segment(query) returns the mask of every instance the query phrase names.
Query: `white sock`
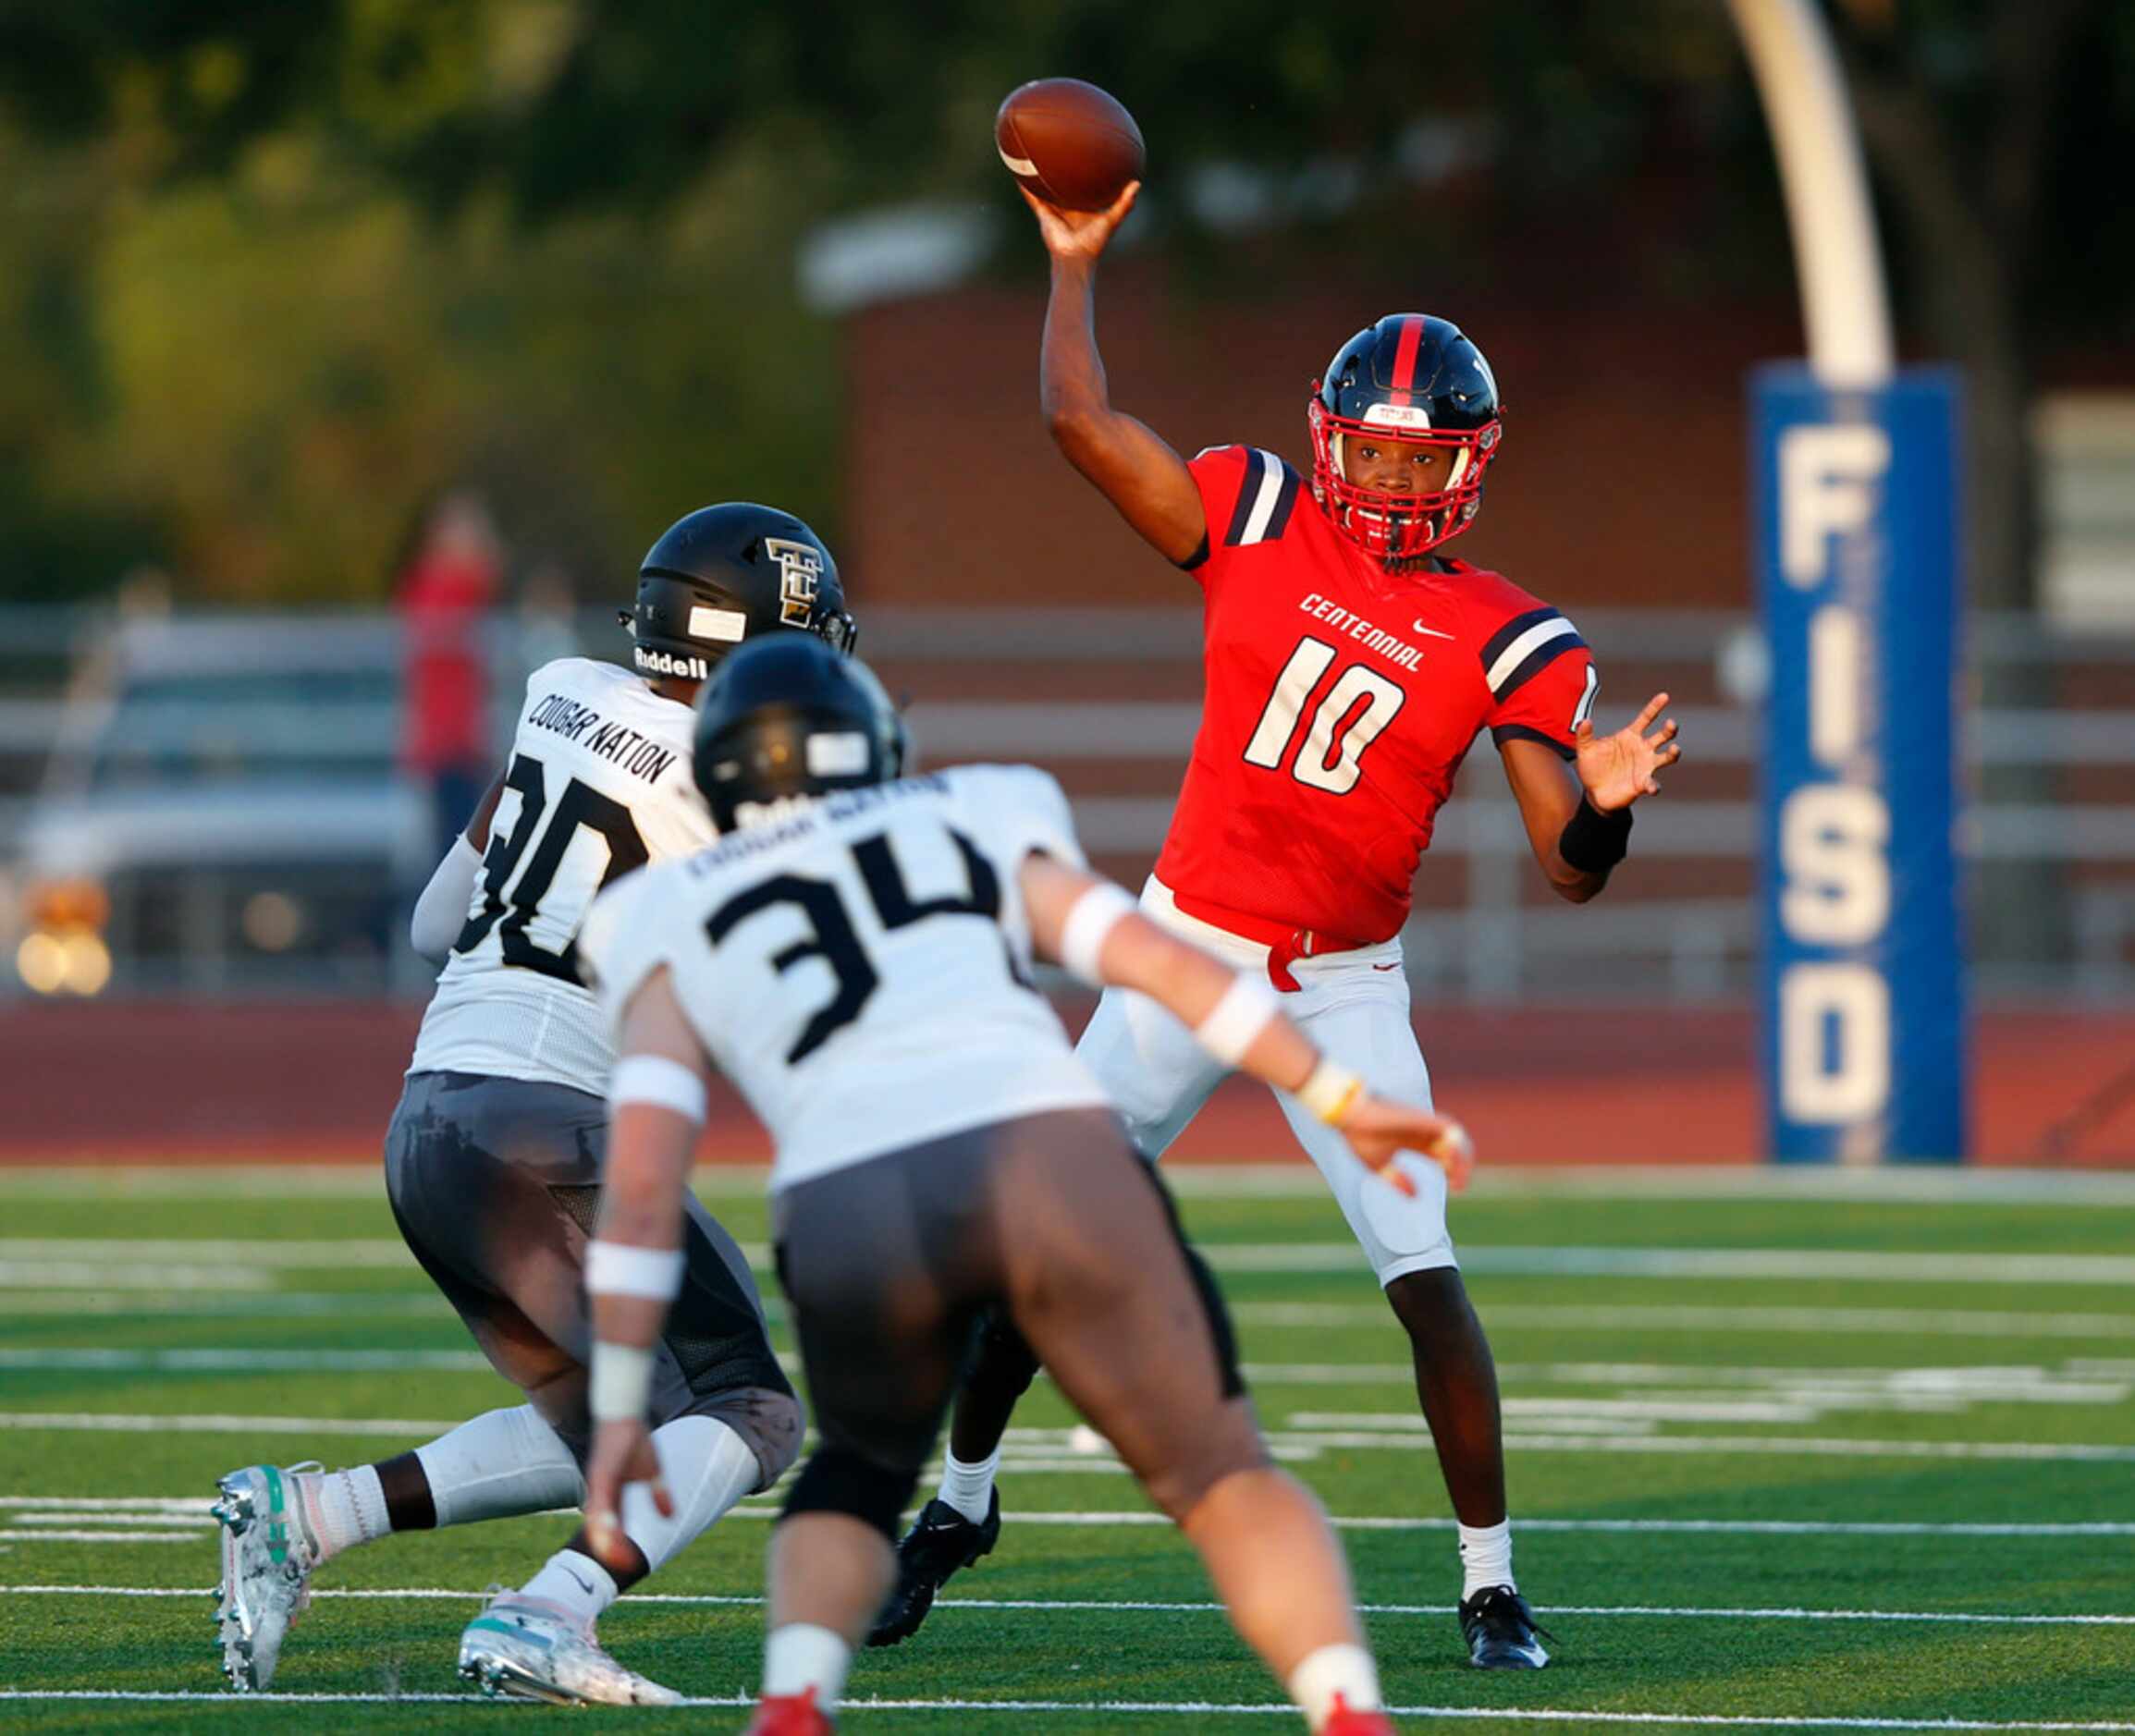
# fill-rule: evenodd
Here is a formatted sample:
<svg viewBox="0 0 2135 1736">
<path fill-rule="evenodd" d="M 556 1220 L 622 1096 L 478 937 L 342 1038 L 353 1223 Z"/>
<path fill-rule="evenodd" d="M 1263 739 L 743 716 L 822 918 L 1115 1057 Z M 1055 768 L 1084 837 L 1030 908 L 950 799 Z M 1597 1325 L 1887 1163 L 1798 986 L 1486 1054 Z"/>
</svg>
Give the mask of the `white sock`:
<svg viewBox="0 0 2135 1736">
<path fill-rule="evenodd" d="M 300 1473 L 292 1477 L 296 1498 L 303 1503 L 304 1514 L 318 1543 L 321 1562 L 351 1547 L 388 1534 L 392 1529 L 380 1480 L 374 1467 L 365 1465 L 325 1473 Z"/>
<path fill-rule="evenodd" d="M 1501 1585 L 1516 1588 L 1512 1568 L 1512 1538 L 1509 1519 L 1491 1527 L 1474 1528 L 1464 1525 L 1458 1526 L 1459 1548 L 1464 1569 L 1463 1602 L 1482 1589 Z"/>
<path fill-rule="evenodd" d="M 545 1600 L 567 1610 L 587 1631 L 620 1594 L 613 1578 L 604 1565 L 579 1551 L 565 1548 L 553 1555 L 535 1576 L 521 1588 L 521 1596 Z"/>
<path fill-rule="evenodd" d="M 992 1492 L 1002 1452 L 998 1445 L 989 1456 L 975 1463 L 963 1462 L 951 1452 L 946 1454 L 939 1498 L 975 1524 L 983 1524 L 988 1514 Z"/>
<path fill-rule="evenodd" d="M 650 1569 L 656 1570 L 705 1531 L 762 1480 L 762 1469 L 754 1452 L 730 1427 L 712 1418 L 685 1415 L 655 1430 L 651 1437 L 674 1509 L 673 1517 L 660 1516 L 646 1485 L 627 1485 L 622 1495 L 620 1520 L 623 1531 L 641 1550 Z"/>
<path fill-rule="evenodd" d="M 1378 1709 L 1382 1704 L 1375 1664 L 1370 1655 L 1360 1645 L 1344 1643 L 1325 1645 L 1312 1652 L 1291 1671 L 1286 1686 L 1291 1696 L 1306 1716 L 1309 1729 L 1318 1731 L 1334 1709 L 1337 1698 L 1350 1710 Z"/>
<path fill-rule="evenodd" d="M 840 1698 L 850 1664 L 853 1648 L 841 1636 L 824 1627 L 804 1623 L 788 1623 L 774 1630 L 767 1639 L 762 1693 L 766 1697 L 798 1695 L 812 1687 L 816 1691 L 816 1709 L 828 1712 Z"/>
<path fill-rule="evenodd" d="M 584 1496 L 583 1476 L 567 1447 L 530 1404 L 479 1415 L 436 1440 L 415 1449 L 428 1482 L 439 1527 L 575 1507 Z"/>
</svg>

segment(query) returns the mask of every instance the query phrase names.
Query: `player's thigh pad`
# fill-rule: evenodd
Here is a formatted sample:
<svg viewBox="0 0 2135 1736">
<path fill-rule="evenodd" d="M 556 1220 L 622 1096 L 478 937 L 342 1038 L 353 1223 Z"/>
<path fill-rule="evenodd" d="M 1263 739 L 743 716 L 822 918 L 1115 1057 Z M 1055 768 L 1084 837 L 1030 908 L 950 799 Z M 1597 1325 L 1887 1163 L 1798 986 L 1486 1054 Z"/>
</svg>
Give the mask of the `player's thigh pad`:
<svg viewBox="0 0 2135 1736">
<path fill-rule="evenodd" d="M 1227 1070 L 1203 1049 L 1186 1027 L 1147 996 L 1117 988 L 1107 988 L 1076 1048 L 1077 1056 L 1092 1071 L 1119 1109 L 1135 1149 L 1150 1159 L 1160 1157 L 1206 1102 Z"/>
<path fill-rule="evenodd" d="M 1417 1187 L 1414 1198 L 1403 1195 L 1360 1163 L 1339 1131 L 1319 1121 L 1292 1097 L 1278 1095 L 1294 1135 L 1323 1175 L 1382 1286 L 1409 1272 L 1457 1265 L 1446 1223 L 1447 1192 L 1443 1172 L 1427 1157 L 1406 1155 L 1398 1160 Z M 1340 1063 L 1360 1071 L 1372 1092 L 1423 1106 L 1431 1103 L 1429 1076 L 1410 1023 L 1405 984 L 1366 980 L 1348 985 L 1310 985 L 1294 1016 L 1317 1045 Z"/>
<path fill-rule="evenodd" d="M 1183 1517 L 1221 1477 L 1266 1461 L 1243 1396 L 1229 1322 L 1212 1278 L 1186 1250 L 1159 1177 L 1124 1146 L 1107 1117 L 1086 1111 L 1025 1118 L 1005 1125 L 996 1201 L 1010 1272 L 1010 1299 L 1017 1322 L 1065 1397 L 1109 1439 L 1164 1511 Z"/>
<path fill-rule="evenodd" d="M 730 1235 L 693 1195 L 685 1195 L 682 1248 L 685 1258 L 683 1280 L 663 1325 L 655 1362 L 650 1413 L 655 1427 L 690 1415 L 710 1417 L 729 1426 L 751 1448 L 761 1472 L 757 1490 L 768 1487 L 796 1461 L 805 1429 L 805 1413 L 769 1341 L 759 1295 L 742 1253 Z M 558 1200 L 590 1241 L 597 1222 L 600 1192 L 595 1188 L 556 1190 Z"/>
<path fill-rule="evenodd" d="M 582 1372 L 590 1355 L 592 1322 L 583 1286 L 583 1250 L 597 1223 L 607 1115 L 603 1100 L 559 1084 L 442 1071 L 411 1076 L 387 1137 L 388 1196 L 409 1244 L 503 1374 L 521 1385 L 576 1456 L 584 1457 L 590 1435 Z M 749 1442 L 768 1485 L 797 1456 L 805 1419 L 769 1343 L 756 1291 L 739 1248 L 693 1198 L 684 1234 L 685 1277 L 656 1357 L 652 1417 L 656 1425 L 690 1414 L 715 1416 Z"/>
<path fill-rule="evenodd" d="M 773 1224 L 781 1284 L 787 1293 L 823 1445 L 890 1472 L 917 1475 L 930 1456 L 982 1310 L 1001 1295 L 1001 1265 L 988 1200 L 992 1129 L 979 1128 L 878 1156 L 786 1188 L 773 1199 Z"/>
<path fill-rule="evenodd" d="M 411 1075 L 388 1131 L 385 1161 L 389 1202 L 405 1241 L 487 1351 L 525 1342 L 528 1353 L 499 1371 L 526 1387 L 554 1375 L 556 1360 L 536 1340 L 583 1365 L 588 1335 L 577 1236 L 557 1204 L 554 1184 L 595 1180 L 606 1108 L 599 1099 L 563 1086 L 450 1072 Z"/>
</svg>

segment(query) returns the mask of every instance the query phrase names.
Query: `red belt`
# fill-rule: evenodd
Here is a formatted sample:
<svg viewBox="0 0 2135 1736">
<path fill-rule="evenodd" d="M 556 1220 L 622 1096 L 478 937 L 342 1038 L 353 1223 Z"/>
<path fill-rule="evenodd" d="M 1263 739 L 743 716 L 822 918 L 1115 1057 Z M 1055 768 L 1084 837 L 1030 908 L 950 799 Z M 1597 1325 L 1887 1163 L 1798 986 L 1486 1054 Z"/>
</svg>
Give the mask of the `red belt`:
<svg viewBox="0 0 2135 1736">
<path fill-rule="evenodd" d="M 1280 923 L 1232 910 L 1173 889 L 1172 897 L 1176 907 L 1188 915 L 1240 936 L 1270 947 L 1267 969 L 1271 984 L 1282 993 L 1297 993 L 1301 986 L 1288 967 L 1297 959 L 1356 949 L 1378 943 L 1331 935 L 1312 929 Z"/>
</svg>

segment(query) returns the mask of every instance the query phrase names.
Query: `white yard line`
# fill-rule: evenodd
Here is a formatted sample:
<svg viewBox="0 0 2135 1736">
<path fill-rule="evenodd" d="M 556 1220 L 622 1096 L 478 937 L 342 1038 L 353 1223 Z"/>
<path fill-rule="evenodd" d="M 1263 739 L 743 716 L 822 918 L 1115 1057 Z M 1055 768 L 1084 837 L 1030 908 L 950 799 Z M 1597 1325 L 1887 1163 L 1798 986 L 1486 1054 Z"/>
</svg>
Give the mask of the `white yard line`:
<svg viewBox="0 0 2135 1736">
<path fill-rule="evenodd" d="M 2055 1614 L 2003 1612 L 1821 1609 L 1799 1607 L 1552 1606 L 1537 1606 L 1542 1615 L 1607 1618 L 1854 1621 L 2013 1626 L 2135 1626 L 2135 1614 Z M 944 1596 L 937 1601 L 937 1609 L 1042 1612 L 1225 1613 L 1222 1604 L 1207 1600 L 992 1599 Z M 206 1598 L 213 1595 L 207 1588 L 69 1585 L 0 1585 L 0 1595 L 107 1595 L 166 1598 Z M 313 1589 L 313 1598 L 454 1600 L 478 1602 L 489 1595 L 486 1591 L 429 1587 Z M 693 1607 L 759 1607 L 761 1595 L 632 1592 L 632 1603 Z M 1454 1605 L 1365 1603 L 1357 1606 L 1363 1613 L 1390 1616 L 1430 1616 L 1454 1613 Z"/>
<path fill-rule="evenodd" d="M 18 1289 L 43 1290 L 76 1289 L 95 1291 L 122 1290 L 235 1292 L 273 1289 L 273 1267 L 160 1264 L 115 1265 L 100 1257 L 92 1259 L 0 1260 L 0 1290 Z"/>
<path fill-rule="evenodd" d="M 2132 1732 L 2135 1722 L 2105 1720 L 2002 1720 L 1736 1715 L 1405 1705 L 1388 1707 L 1392 1717 L 1431 1720 L 1473 1719 L 1573 1724 L 2000 1732 Z M 842 1706 L 853 1710 L 1096 1715 L 1262 1716 L 1294 1718 L 1296 1710 L 1289 1704 L 1251 1703 L 1027 1700 L 900 1699 L 867 1697 L 843 1700 Z M 300 1705 L 445 1704 L 484 1708 L 490 1704 L 470 1694 L 287 1693 L 244 1695 L 202 1691 L 0 1689 L 0 1700 L 39 1702 L 214 1703 L 234 1710 Z M 685 1707 L 740 1708 L 755 1704 L 749 1695 L 684 1697 L 678 1704 Z"/>
<path fill-rule="evenodd" d="M 2110 1443 L 2055 1443 L 1895 1440 L 1761 1436 L 1707 1436 L 1550 1435 L 1507 1432 L 1503 1444 L 1508 1450 L 1540 1452 L 1891 1458 L 2088 1462 L 2135 1462 L 2135 1445 Z M 1265 1437 L 1279 1457 L 1285 1449 L 1319 1450 L 1371 1449 L 1406 1441 L 1419 1449 L 1429 1443 L 1396 1420 L 1385 1426 L 1368 1430 L 1327 1429 L 1313 1425 L 1269 1431 Z"/>
<path fill-rule="evenodd" d="M 0 1529 L 0 1540 L 43 1543 L 66 1542 L 87 1544 L 175 1544 L 199 1547 L 202 1538 L 194 1534 L 168 1531 Z"/>
<path fill-rule="evenodd" d="M 2135 1286 L 2135 1256 L 2118 1254 L 1892 1252 L 1866 1250 L 1541 1245 L 1485 1245 L 1463 1249 L 1464 1269 L 1483 1275 L 1718 1279 L 1840 1279 L 1870 1282 Z M 263 1282 L 265 1274 L 289 1270 L 416 1269 L 411 1255 L 397 1239 L 234 1240 L 18 1238 L 0 1240 L 0 1287 L 243 1289 Z M 1302 1274 L 1361 1270 L 1362 1256 L 1355 1242 L 1198 1242 L 1197 1247 L 1219 1272 Z M 742 1251 L 754 1267 L 768 1270 L 771 1250 L 762 1242 L 742 1242 Z"/>
<path fill-rule="evenodd" d="M 472 1351 L 308 1349 L 141 1350 L 85 1348 L 0 1350 L 0 1369 L 84 1371 L 187 1371 L 419 1372 L 491 1373 L 491 1364 L 480 1352 Z"/>
<path fill-rule="evenodd" d="M 0 1317 L 15 1316 L 236 1317 L 252 1320 L 332 1316 L 339 1319 L 413 1316 L 451 1322 L 455 1317 L 448 1303 L 436 1291 L 369 1290 L 333 1292 L 295 1292 L 270 1290 L 271 1275 L 262 1272 L 260 1289 L 236 1290 L 218 1272 L 215 1284 L 195 1284 L 188 1293 L 104 1292 L 112 1288 L 101 1275 L 93 1286 L 85 1278 L 81 1290 L 12 1290 L 0 1285 Z"/>
<path fill-rule="evenodd" d="M 2114 1254 L 1890 1252 L 1867 1250 L 1537 1245 L 1464 1246 L 1459 1256 L 1464 1271 L 1485 1275 L 1722 1279 L 1843 1279 L 1859 1281 L 2135 1286 L 2135 1256 Z M 1218 1272 L 1315 1273 L 1356 1268 L 1363 1258 L 1353 1242 L 1222 1243 L 1202 1241 L 1196 1245 Z"/>
<path fill-rule="evenodd" d="M 1553 1331 L 1676 1331 L 1785 1335 L 1866 1334 L 1998 1338 L 2099 1338 L 2125 1340 L 2135 1334 L 2135 1314 L 2063 1313 L 1890 1307 L 1872 1308 L 1608 1304 L 1587 1305 L 1495 1303 L 1485 1306 L 1488 1325 L 1550 1328 Z M 1392 1314 L 1383 1302 L 1336 1303 L 1232 1301 L 1229 1312 L 1241 1326 L 1313 1330 L 1385 1326 Z"/>
<path fill-rule="evenodd" d="M 2106 1404 L 2126 1402 L 2135 1379 L 2135 1362 L 2085 1358 L 2058 1370 L 2036 1364 L 1836 1367 L 1637 1363 L 1499 1363 L 1500 1381 L 1511 1388 L 1566 1386 L 1662 1389 L 1668 1395 L 1652 1402 L 1673 1408 L 1766 1403 L 1789 1406 L 1886 1403 L 1887 1408 L 1952 1408 L 1973 1401 Z M 341 1345 L 329 1348 L 236 1346 L 211 1348 L 72 1347 L 0 1348 L 0 1369 L 102 1371 L 488 1372 L 491 1364 L 473 1350 Z M 1317 1386 L 1413 1385 L 1414 1373 L 1408 1363 L 1252 1363 L 1243 1364 L 1246 1378 L 1259 1384 Z M 1620 1400 L 1594 1398 L 1516 1398 L 1508 1402 L 1539 1415 L 1548 1409 L 1574 1409 L 1601 1414 Z"/>
<path fill-rule="evenodd" d="M 2124 1340 L 2135 1335 L 2135 1314 L 2031 1311 L 1954 1311 L 1929 1306 L 1872 1308 L 1496 1303 L 1485 1308 L 1491 1326 L 1545 1328 L 1552 1332 L 1687 1332 L 1771 1336 L 1897 1335 L 2017 1339 L 2092 1339 Z M 84 1267 L 80 1289 L 18 1290 L 0 1285 L 0 1316 L 45 1314 L 271 1318 L 411 1316 L 451 1320 L 449 1306 L 429 1290 L 284 1291 L 267 1289 L 269 1275 L 247 1273 L 234 1283 L 221 1270 L 186 1294 L 95 1293 L 114 1288 L 107 1270 Z M 1331 1303 L 1232 1301 L 1229 1312 L 1240 1325 L 1269 1328 L 1386 1327 L 1393 1317 L 1383 1302 Z M 783 1317 L 778 1298 L 766 1298 L 774 1320 Z M 189 1267 L 196 1281 L 210 1275 Z"/>
<path fill-rule="evenodd" d="M 1878 1536 L 2018 1537 L 2062 1538 L 2135 1535 L 2135 1521 L 2055 1522 L 1868 1522 L 1686 1518 L 1521 1518 L 1520 1532 Z M 40 1523 L 46 1515 L 55 1523 L 120 1522 L 210 1526 L 206 1495 L 157 1497 L 0 1496 L 0 1512 L 16 1512 L 18 1524 Z M 1172 1521 L 1153 1510 L 1085 1511 L 1039 1511 L 1018 1510 L 1010 1514 L 1012 1524 L 1100 1528 L 1118 1527 L 1170 1528 Z M 1338 1528 L 1363 1531 L 1452 1531 L 1458 1525 L 1451 1516 L 1335 1516 L 1331 1522 Z M 745 1503 L 730 1510 L 738 1518 L 775 1519 L 779 1510 L 775 1504 Z"/>
<path fill-rule="evenodd" d="M 1564 1724 L 2003 1732 L 2131 1732 L 2135 1721 L 1920 1719 L 1779 1715 L 1768 1716 L 1405 1705 L 1388 1707 L 1391 1716 L 1416 1719 L 1492 1719 Z M 1295 1718 L 1293 1705 L 1269 1703 L 904 1699 L 868 1697 L 844 1700 L 842 1705 L 853 1710 L 1095 1715 L 1261 1716 Z M 277 1705 L 445 1704 L 485 1708 L 489 1703 L 471 1695 L 412 1693 L 389 1694 L 298 1693 L 239 1695 L 201 1691 L 43 1690 L 0 1689 L 0 1700 L 178 1704 L 212 1702 L 236 1708 L 271 1708 Z M 685 1707 L 743 1708 L 755 1703 L 747 1696 L 683 1697 L 678 1704 Z"/>
<path fill-rule="evenodd" d="M 0 1412 L 0 1429 L 140 1433 L 179 1433 L 427 1436 L 445 1433 L 465 1419 L 363 1419 L 210 1414 L 170 1414 Z"/>
<path fill-rule="evenodd" d="M 2135 1462 L 2135 1445 L 2092 1443 L 1900 1441 L 1833 1437 L 1510 1433 L 1504 1440 L 1509 1450 L 1555 1452 L 1893 1458 L 2088 1462 Z M 0 1429 L 117 1433 L 183 1433 L 409 1437 L 438 1435 L 458 1425 L 458 1420 L 0 1411 Z M 1267 1443 L 1278 1458 L 1301 1461 L 1331 1449 L 1417 1449 L 1429 1444 L 1417 1436 L 1420 1418 L 1373 1414 L 1368 1427 L 1317 1426 L 1318 1413 L 1306 1412 L 1291 1427 L 1267 1432 Z M 1121 1468 L 1106 1455 L 1072 1456 L 1063 1438 L 1057 1454 L 1046 1454 L 1041 1444 L 1021 1443 L 1036 1456 L 1015 1467 L 1026 1471 L 1115 1473 Z"/>
<path fill-rule="evenodd" d="M 0 1263 L 92 1258 L 122 1265 L 143 1262 L 182 1262 L 243 1267 L 413 1268 L 415 1262 L 406 1244 L 397 1238 L 305 1239 L 243 1238 L 239 1239 L 0 1237 Z"/>
</svg>

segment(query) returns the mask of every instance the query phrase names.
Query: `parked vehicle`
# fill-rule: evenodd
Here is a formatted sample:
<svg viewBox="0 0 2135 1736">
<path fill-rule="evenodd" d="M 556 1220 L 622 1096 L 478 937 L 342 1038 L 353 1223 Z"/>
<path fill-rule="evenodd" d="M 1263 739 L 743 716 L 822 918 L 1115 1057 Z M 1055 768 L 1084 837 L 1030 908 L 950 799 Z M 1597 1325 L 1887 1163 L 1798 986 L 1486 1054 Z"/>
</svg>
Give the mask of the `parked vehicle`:
<svg viewBox="0 0 2135 1736">
<path fill-rule="evenodd" d="M 110 983 L 144 989 L 258 986 L 287 983 L 375 989 L 388 985 L 404 947 L 397 933 L 402 900 L 431 866 L 426 807 L 395 769 L 400 682 L 399 637 L 389 621 L 326 617 L 222 616 L 127 623 L 75 681 L 43 789 L 23 825 L 17 867 L 21 923 L 15 961 L 24 984 L 42 994 L 95 994 Z"/>
</svg>

